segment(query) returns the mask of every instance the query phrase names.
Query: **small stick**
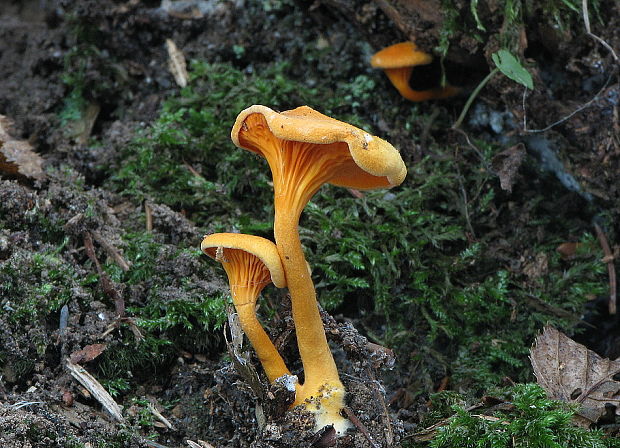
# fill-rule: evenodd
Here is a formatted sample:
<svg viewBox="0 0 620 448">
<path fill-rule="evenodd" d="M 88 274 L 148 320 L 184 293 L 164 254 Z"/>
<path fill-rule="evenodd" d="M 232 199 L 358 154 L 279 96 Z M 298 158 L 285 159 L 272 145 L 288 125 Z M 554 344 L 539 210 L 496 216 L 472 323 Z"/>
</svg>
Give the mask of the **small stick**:
<svg viewBox="0 0 620 448">
<path fill-rule="evenodd" d="M 91 231 L 91 233 L 94 238 L 102 247 L 115 261 L 123 271 L 128 272 L 130 269 L 130 264 L 122 256 L 119 250 L 106 240 L 99 232 L 95 231 Z"/>
<path fill-rule="evenodd" d="M 612 55 L 615 61 L 618 61 L 619 59 L 613 48 L 605 41 L 601 38 L 591 32 L 591 30 L 588 9 L 588 0 L 582 0 L 582 13 L 587 34 L 593 38 L 606 48 Z"/>
<path fill-rule="evenodd" d="M 153 224 L 152 209 L 149 204 L 149 203 L 145 201 L 144 205 L 146 221 L 146 231 L 148 232 L 152 232 L 153 228 Z"/>
<path fill-rule="evenodd" d="M 194 442 L 190 440 L 188 440 L 186 441 L 191 448 L 215 448 L 214 446 L 204 441 L 200 440 L 198 440 L 198 443 Z"/>
<path fill-rule="evenodd" d="M 203 180 L 205 180 L 204 176 L 203 176 L 192 166 L 187 162 L 184 160 L 183 159 L 184 166 L 195 176 Z"/>
<path fill-rule="evenodd" d="M 609 278 L 610 288 L 609 311 L 609 315 L 615 315 L 617 308 L 616 303 L 617 293 L 616 272 L 615 274 L 614 256 L 607 239 L 601 227 L 597 223 L 593 223 L 597 234 L 597 237 L 605 255 L 603 260 L 607 265 Z"/>
<path fill-rule="evenodd" d="M 384 395 L 381 390 L 379 385 L 376 380 L 374 373 L 369 368 L 368 373 L 370 378 L 372 382 L 373 388 L 375 394 L 379 400 L 381 402 L 384 414 L 383 417 L 385 426 L 387 430 L 386 438 L 387 446 L 393 446 L 394 436 L 392 426 L 387 405 L 385 399 Z"/>
<path fill-rule="evenodd" d="M 143 439 L 142 441 L 148 446 L 152 448 L 169 448 L 166 446 L 153 441 Z"/>
<path fill-rule="evenodd" d="M 99 401 L 106 411 L 119 422 L 123 423 L 124 419 L 122 415 L 121 407 L 117 404 L 111 396 L 96 379 L 81 366 L 73 363 L 68 359 L 66 361 L 66 365 L 72 376 L 83 386 L 88 390 L 97 401 Z"/>
<path fill-rule="evenodd" d="M 355 415 L 351 409 L 345 406 L 343 409 L 347 417 L 365 437 L 373 448 L 380 448 L 373 440 L 367 429 Z"/>
<path fill-rule="evenodd" d="M 170 430 L 175 430 L 175 429 L 168 419 L 163 416 L 157 409 L 153 403 L 149 402 L 147 405 L 148 410 Z"/>
<path fill-rule="evenodd" d="M 95 254 L 92 235 L 90 232 L 84 232 L 84 246 L 88 257 L 95 265 L 99 278 L 100 284 L 104 292 L 114 303 L 116 312 L 120 318 L 125 317 L 125 304 L 123 299 L 115 286 L 107 274 L 102 268 Z"/>
<path fill-rule="evenodd" d="M 358 199 L 360 199 L 364 197 L 365 196 L 364 193 L 356 189 L 352 188 L 349 188 L 347 189 L 352 196 Z"/>
<path fill-rule="evenodd" d="M 8 406 L 15 410 L 34 405 L 39 404 L 44 404 L 44 402 L 36 401 L 29 402 L 27 401 L 20 401 Z"/>
<path fill-rule="evenodd" d="M 457 177 L 463 198 L 463 211 L 466 222 L 467 227 L 473 239 L 476 240 L 477 238 L 470 219 L 468 207 L 468 197 L 467 192 L 464 186 L 458 163 L 454 163 L 457 171 Z"/>
</svg>

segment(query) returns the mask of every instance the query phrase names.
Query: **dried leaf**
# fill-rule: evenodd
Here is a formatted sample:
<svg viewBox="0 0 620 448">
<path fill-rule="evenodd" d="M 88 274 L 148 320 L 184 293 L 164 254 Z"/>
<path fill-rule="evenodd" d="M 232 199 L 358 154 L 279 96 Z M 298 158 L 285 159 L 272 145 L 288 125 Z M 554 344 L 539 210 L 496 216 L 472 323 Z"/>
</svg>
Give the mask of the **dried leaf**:
<svg viewBox="0 0 620 448">
<path fill-rule="evenodd" d="M 188 81 L 188 74 L 186 66 L 186 62 L 184 54 L 179 50 L 174 42 L 170 39 L 166 39 L 166 44 L 169 57 L 168 63 L 168 67 L 174 78 L 176 83 L 182 88 L 186 86 Z"/>
<path fill-rule="evenodd" d="M 97 357 L 107 348 L 107 344 L 93 344 L 85 346 L 83 349 L 73 352 L 70 356 L 70 361 L 75 364 L 85 363 L 91 361 Z"/>
<path fill-rule="evenodd" d="M 72 120 L 69 120 L 65 126 L 65 132 L 68 137 L 74 138 L 77 143 L 83 145 L 87 143 L 90 136 L 91 136 L 92 130 L 100 112 L 100 107 L 97 103 L 88 102 L 81 106 L 79 109 L 78 117 Z"/>
<path fill-rule="evenodd" d="M 556 248 L 556 252 L 558 252 L 562 258 L 566 260 L 570 259 L 575 256 L 578 249 L 582 244 L 577 242 L 563 242 Z"/>
<path fill-rule="evenodd" d="M 191 448 L 214 448 L 214 446 L 209 443 L 206 442 L 201 440 L 198 440 L 198 443 L 194 442 L 190 440 L 188 440 L 186 441 Z"/>
<path fill-rule="evenodd" d="M 228 324 L 231 336 L 230 342 L 224 331 L 225 340 L 230 357 L 231 356 L 232 362 L 238 374 L 245 379 L 249 386 L 262 403 L 265 400 L 266 386 L 262 383 L 258 374 L 250 360 L 251 356 L 250 353 L 243 350 L 243 342 L 244 334 L 240 324 L 238 315 L 230 308 L 228 311 Z"/>
<path fill-rule="evenodd" d="M 180 1 L 162 0 L 160 8 L 162 10 L 172 17 L 178 18 L 183 20 L 190 19 L 201 19 L 205 14 L 210 13 L 213 9 L 213 3 L 218 4 L 221 2 L 210 2 L 202 0 L 192 0 Z"/>
<path fill-rule="evenodd" d="M 41 179 L 45 176 L 42 167 L 43 160 L 33 149 L 29 142 L 22 140 L 17 140 L 10 135 L 12 122 L 6 116 L 0 115 L 0 173 L 5 173 L 13 176 L 24 177 L 30 179 Z"/>
<path fill-rule="evenodd" d="M 526 154 L 523 144 L 517 144 L 495 155 L 492 160 L 492 165 L 500 180 L 500 185 L 502 189 L 511 192 L 514 184 L 517 172 Z"/>
<path fill-rule="evenodd" d="M 536 339 L 530 353 L 530 358 L 537 381 L 546 391 L 550 398 L 583 405 L 578 414 L 591 422 L 595 422 L 604 414 L 607 403 L 616 406 L 616 413 L 620 415 L 620 382 L 615 380 L 614 376 L 620 372 L 620 361 L 614 361 L 601 357 L 584 346 L 574 341 L 551 326 L 546 326 L 542 334 Z"/>
<path fill-rule="evenodd" d="M 548 268 L 548 257 L 544 252 L 540 252 L 532 257 L 528 257 L 528 260 L 525 264 L 523 268 L 523 272 L 530 280 L 534 280 L 542 277 L 547 274 Z"/>
</svg>

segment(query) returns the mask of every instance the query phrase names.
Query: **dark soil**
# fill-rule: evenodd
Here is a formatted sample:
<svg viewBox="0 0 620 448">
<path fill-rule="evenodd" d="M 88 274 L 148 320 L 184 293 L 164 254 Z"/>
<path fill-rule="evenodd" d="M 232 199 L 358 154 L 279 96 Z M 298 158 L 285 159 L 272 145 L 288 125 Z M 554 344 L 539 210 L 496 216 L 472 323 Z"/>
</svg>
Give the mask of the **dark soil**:
<svg viewBox="0 0 620 448">
<path fill-rule="evenodd" d="M 88 253 L 88 234 L 99 261 L 114 257 L 114 248 L 122 247 L 121 234 L 137 229 L 142 206 L 103 188 L 108 167 L 121 167 L 120 150 L 159 115 L 161 103 L 178 88 L 167 66 L 166 38 L 172 39 L 188 60 L 229 61 L 250 71 L 272 61 L 293 60 L 290 75 L 304 79 L 329 71 L 341 79 L 370 71 L 366 62 L 371 51 L 412 37 L 424 49 L 438 46 L 442 19 L 438 1 L 397 3 L 395 10 L 381 9 L 384 2 L 356 1 L 300 2 L 275 11 L 243 0 L 177 2 L 175 9 L 163 8 L 158 1 L 4 0 L 0 6 L 0 113 L 13 121 L 13 137 L 28 141 L 45 162 L 46 178 L 38 180 L 0 174 L 0 214 L 8 228 L 0 230 L 0 264 L 10 259 L 31 260 L 36 254 L 54 249 L 46 222 L 61 226 L 70 255 L 61 260 L 72 267 L 74 280 L 96 274 L 96 262 Z M 63 325 L 60 312 L 46 317 L 44 325 L 33 322 L 17 329 L 0 314 L 0 347 L 9 360 L 0 358 L 0 447 L 68 447 L 73 446 L 180 447 L 201 439 L 217 447 L 396 446 L 419 422 L 426 400 L 403 392 L 412 380 L 390 350 L 370 342 L 354 328 L 358 314 L 323 317 L 349 395 L 348 408 L 359 420 L 359 429 L 335 442 L 329 430 L 313 435 L 311 418 L 302 412 L 284 413 L 278 390 L 271 390 L 271 403 L 258 401 L 249 381 L 233 367 L 220 330 L 192 351 L 180 351 L 172 364 L 157 372 L 145 367 L 138 394 L 162 413 L 172 426 L 158 421 L 142 433 L 138 423 L 140 407 L 130 402 L 122 403 L 133 424 L 114 422 L 93 396 L 72 378 L 63 361 L 71 354 L 93 344 L 113 344 L 120 340 L 119 332 L 133 329 L 121 303 L 139 305 L 142 292 L 111 283 L 96 296 L 78 280 L 73 283 Z M 481 93 L 462 133 L 441 128 L 415 130 L 448 146 L 479 138 L 502 142 L 506 148 L 519 146 L 559 179 L 550 213 L 572 214 L 585 228 L 600 214 L 617 223 L 620 212 L 620 145 L 618 61 L 595 40 L 574 29 L 561 33 L 537 22 L 527 23 L 527 41 L 521 46 L 537 84 L 547 86 L 524 95 L 523 86 L 497 75 Z M 474 88 L 494 65 L 489 59 L 500 43 L 457 35 L 445 62 L 448 78 L 456 85 Z M 172 253 L 180 243 L 197 247 L 204 231 L 180 211 L 152 202 L 153 233 Z M 85 97 L 95 109 L 91 131 L 67 130 L 59 114 L 70 91 L 65 75 L 86 63 Z M 163 254 L 160 272 L 175 276 L 179 281 L 161 294 L 182 295 L 181 280 L 208 291 L 227 290 L 220 273 L 205 272 L 204 266 L 191 257 L 167 261 Z M 541 237 L 512 232 L 510 242 L 498 236 L 495 250 L 498 259 L 512 260 L 515 269 L 536 271 L 535 254 L 525 251 L 526 242 Z M 331 55 L 310 68 L 294 65 L 304 45 L 321 34 L 333 47 Z M 604 2 L 607 20 L 599 35 L 613 48 L 620 49 L 620 5 L 615 1 Z M 419 157 L 406 132 L 382 121 L 378 111 L 373 118 L 410 160 Z M 279 324 L 274 330 L 285 350 L 295 350 L 287 309 L 278 310 Z M 70 57 L 87 33 L 93 33 L 101 54 L 83 59 Z M 518 175 L 508 183 L 517 185 L 524 196 L 541 188 L 541 182 Z M 457 117 L 465 96 L 434 106 L 442 116 Z M 514 208 L 511 221 L 495 225 L 497 234 L 528 220 L 527 210 Z M 385 79 L 381 81 L 385 105 L 402 102 Z M 599 343 L 608 356 L 618 356 L 613 343 Z M 530 131 L 559 123 L 544 133 L 522 132 L 525 120 Z M 498 159 L 497 174 L 507 176 L 511 168 Z M 26 271 L 17 281 L 24 288 L 33 280 Z M 246 47 L 242 56 L 234 54 L 233 44 Z M 600 341 L 604 335 L 587 333 L 584 338 Z M 87 145 L 88 136 L 97 136 L 100 145 Z M 564 121 L 560 120 L 585 104 L 585 108 Z M 490 22 L 494 12 L 485 10 L 482 17 Z M 204 8 L 200 14 L 181 2 Z M 421 78 L 433 79 L 437 66 Z M 606 229 L 610 237 L 619 233 L 617 229 Z M 164 410 L 160 402 L 176 403 Z M 610 334 L 618 328 L 612 319 Z M 53 347 L 40 353 L 38 346 Z M 78 306 L 78 298 L 90 307 Z M 111 445 L 96 445 L 103 439 Z"/>
</svg>

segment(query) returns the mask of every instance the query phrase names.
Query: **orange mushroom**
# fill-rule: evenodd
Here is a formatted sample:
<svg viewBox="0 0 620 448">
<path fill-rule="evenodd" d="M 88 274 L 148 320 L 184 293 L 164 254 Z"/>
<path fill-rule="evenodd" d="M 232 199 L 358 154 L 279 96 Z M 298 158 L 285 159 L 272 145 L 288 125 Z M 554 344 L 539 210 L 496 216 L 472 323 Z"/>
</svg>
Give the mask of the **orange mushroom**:
<svg viewBox="0 0 620 448">
<path fill-rule="evenodd" d="M 233 303 L 238 314 L 241 327 L 255 350 L 270 382 L 286 374 L 291 375 L 280 355 L 258 320 L 255 311 L 257 298 L 264 287 L 271 283 L 277 287 L 282 288 L 286 286 L 285 276 L 276 246 L 270 241 L 260 237 L 242 234 L 228 233 L 219 233 L 206 236 L 201 243 L 201 249 L 204 253 L 218 261 L 222 264 L 228 276 Z"/>
<path fill-rule="evenodd" d="M 458 93 L 461 89 L 449 85 L 421 91 L 412 89 L 409 83 L 414 66 L 431 64 L 432 60 L 432 56 L 419 50 L 413 42 L 402 42 L 386 47 L 373 55 L 370 62 L 372 67 L 383 69 L 390 80 L 403 97 L 412 101 L 419 102 L 434 99 L 446 98 L 454 95 Z"/>
<path fill-rule="evenodd" d="M 317 303 L 315 290 L 304 255 L 298 233 L 299 217 L 306 204 L 324 183 L 359 189 L 388 188 L 401 183 L 406 175 L 406 168 L 398 151 L 389 143 L 358 128 L 326 116 L 306 106 L 279 113 L 265 106 L 253 105 L 239 114 L 231 132 L 232 141 L 238 146 L 263 156 L 271 168 L 273 180 L 275 209 L 274 235 L 286 277 L 292 304 L 292 313 L 295 324 L 298 346 L 304 370 L 304 383 L 297 388 L 295 404 L 303 404 L 315 414 L 316 430 L 331 423 L 339 434 L 348 428 L 348 421 L 340 415 L 344 402 L 345 389 L 340 380 L 336 366 L 327 342 Z"/>
</svg>

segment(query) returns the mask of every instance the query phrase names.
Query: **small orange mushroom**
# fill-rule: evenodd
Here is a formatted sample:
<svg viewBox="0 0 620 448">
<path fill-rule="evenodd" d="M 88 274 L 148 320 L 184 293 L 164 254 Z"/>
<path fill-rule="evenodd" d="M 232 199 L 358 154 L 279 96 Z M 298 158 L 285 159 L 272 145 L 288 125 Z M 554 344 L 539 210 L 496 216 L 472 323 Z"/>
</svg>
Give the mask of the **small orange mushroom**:
<svg viewBox="0 0 620 448">
<path fill-rule="evenodd" d="M 286 284 L 285 275 L 276 246 L 270 241 L 260 237 L 250 235 L 230 233 L 219 233 L 206 236 L 201 243 L 201 249 L 204 253 L 218 261 L 222 264 L 228 276 L 233 303 L 238 314 L 241 327 L 255 350 L 270 382 L 286 374 L 291 375 L 280 355 L 258 320 L 255 311 L 257 298 L 264 287 L 271 283 L 280 288 L 284 288 Z"/>
<path fill-rule="evenodd" d="M 440 99 L 449 97 L 458 93 L 461 89 L 449 85 L 421 91 L 412 89 L 409 83 L 414 66 L 431 64 L 432 60 L 432 56 L 419 50 L 414 42 L 402 42 L 386 47 L 373 55 L 370 62 L 372 67 L 383 69 L 386 74 L 392 83 L 404 98 L 417 102 L 433 99 Z"/>
<path fill-rule="evenodd" d="M 315 414 L 316 430 L 331 423 L 339 434 L 343 433 L 350 423 L 339 414 L 344 405 L 345 390 L 340 380 L 336 366 L 328 345 L 317 304 L 315 289 L 305 259 L 298 232 L 298 222 L 305 205 L 324 183 L 358 189 L 388 188 L 401 183 L 406 175 L 406 168 L 399 153 L 391 144 L 356 127 L 326 116 L 306 106 L 279 113 L 265 106 L 253 105 L 239 114 L 231 132 L 232 140 L 236 145 L 265 157 L 272 171 L 275 204 L 274 235 L 286 277 L 292 304 L 292 313 L 295 324 L 298 346 L 304 370 L 304 383 L 297 387 L 295 405 L 302 404 Z"/>
</svg>

